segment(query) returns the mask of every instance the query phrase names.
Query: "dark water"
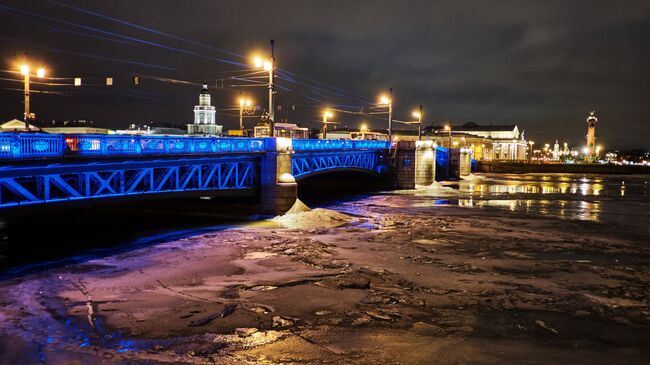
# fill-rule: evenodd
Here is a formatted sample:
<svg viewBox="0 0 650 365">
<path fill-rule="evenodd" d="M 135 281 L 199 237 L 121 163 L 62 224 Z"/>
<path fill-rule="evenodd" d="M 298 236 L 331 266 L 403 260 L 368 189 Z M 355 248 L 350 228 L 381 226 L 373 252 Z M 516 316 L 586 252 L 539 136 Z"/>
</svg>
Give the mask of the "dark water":
<svg viewBox="0 0 650 365">
<path fill-rule="evenodd" d="M 438 205 L 454 205 L 471 208 L 505 210 L 517 213 L 626 225 L 642 231 L 650 226 L 650 175 L 594 175 L 572 174 L 483 174 L 472 180 L 442 184 L 446 187 L 438 190 L 432 203 Z"/>
</svg>

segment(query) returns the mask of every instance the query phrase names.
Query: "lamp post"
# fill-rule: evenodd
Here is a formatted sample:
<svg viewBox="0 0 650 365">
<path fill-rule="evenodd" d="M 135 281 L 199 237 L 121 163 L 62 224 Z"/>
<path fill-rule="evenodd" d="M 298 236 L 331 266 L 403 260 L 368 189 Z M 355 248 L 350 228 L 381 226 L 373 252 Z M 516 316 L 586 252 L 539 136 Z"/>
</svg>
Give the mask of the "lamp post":
<svg viewBox="0 0 650 365">
<path fill-rule="evenodd" d="M 29 132 L 29 120 L 34 116 L 30 111 L 30 65 L 26 64 L 20 65 L 20 72 L 24 77 L 24 119 L 25 129 Z M 37 77 L 41 78 L 45 76 L 45 69 L 41 67 L 37 69 L 36 74 Z"/>
<path fill-rule="evenodd" d="M 323 126 L 322 139 L 326 139 L 327 130 L 328 118 L 331 118 L 333 115 L 329 110 L 325 110 L 323 114 Z"/>
<path fill-rule="evenodd" d="M 444 129 L 448 131 L 449 140 L 449 144 L 448 146 L 450 150 L 452 146 L 452 132 L 451 123 L 447 125 L 445 125 Z"/>
<path fill-rule="evenodd" d="M 271 51 L 271 55 L 270 59 L 264 60 L 259 57 L 254 57 L 254 64 L 255 68 L 260 68 L 268 72 L 268 97 L 269 109 L 268 114 L 271 126 L 270 136 L 273 137 L 274 135 L 274 92 L 274 69 L 275 65 L 274 50 L 274 41 L 272 38 L 270 41 Z"/>
<path fill-rule="evenodd" d="M 239 103 L 240 108 L 239 109 L 239 126 L 243 134 L 244 127 L 243 126 L 243 116 L 246 111 L 247 114 L 250 109 L 251 109 L 251 105 L 252 103 L 250 99 L 240 98 Z"/>
<path fill-rule="evenodd" d="M 530 141 L 528 142 L 529 146 L 529 159 L 532 163 L 532 159 L 533 151 L 534 141 Z"/>
<path fill-rule="evenodd" d="M 388 107 L 388 136 L 389 142 L 393 143 L 392 142 L 392 88 L 390 88 L 389 91 L 389 96 L 381 96 L 380 99 L 380 104 L 385 105 Z"/>
<path fill-rule="evenodd" d="M 419 111 L 417 111 L 413 112 L 413 117 L 417 118 L 418 120 L 418 140 L 421 140 L 422 138 L 422 114 L 423 116 L 422 109 L 422 105 L 419 106 Z"/>
</svg>

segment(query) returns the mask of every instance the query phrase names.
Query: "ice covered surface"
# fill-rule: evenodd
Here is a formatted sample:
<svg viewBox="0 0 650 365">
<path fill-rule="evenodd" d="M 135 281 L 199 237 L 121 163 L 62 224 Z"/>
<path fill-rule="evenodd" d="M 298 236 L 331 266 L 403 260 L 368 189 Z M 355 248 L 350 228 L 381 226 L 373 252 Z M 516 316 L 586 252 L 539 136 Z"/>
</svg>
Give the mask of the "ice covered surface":
<svg viewBox="0 0 650 365">
<path fill-rule="evenodd" d="M 601 218 L 610 208 L 601 199 L 614 193 L 601 180 L 584 189 L 595 194 L 578 196 L 598 215 L 583 221 L 577 211 L 563 219 L 544 202 L 549 197 L 540 192 L 521 198 L 529 189 L 524 187 L 505 199 L 500 189 L 521 183 L 499 177 L 505 184 L 478 187 L 470 182 L 460 182 L 460 188 L 438 187 L 446 196 L 456 191 L 457 206 L 437 203 L 439 192 L 422 190 L 368 196 L 311 210 L 298 203 L 289 214 L 276 218 L 305 228 L 279 228 L 237 227 L 217 232 L 200 234 L 0 282 L 0 364 L 56 364 L 79 363 L 126 364 L 180 363 L 187 364 L 339 364 L 452 364 L 647 363 L 650 347 L 650 253 L 647 230 L 635 230 Z M 627 176 L 625 202 L 637 207 L 626 216 L 648 220 L 645 182 L 634 185 Z M 492 209 L 471 209 L 480 201 L 507 202 Z M 535 198 L 542 210 L 523 210 Z M 545 179 L 532 180 L 527 186 L 546 186 Z M 563 196 L 551 185 L 553 201 Z M 356 219 L 365 224 L 341 224 Z M 569 202 L 559 208 L 569 210 Z"/>
</svg>

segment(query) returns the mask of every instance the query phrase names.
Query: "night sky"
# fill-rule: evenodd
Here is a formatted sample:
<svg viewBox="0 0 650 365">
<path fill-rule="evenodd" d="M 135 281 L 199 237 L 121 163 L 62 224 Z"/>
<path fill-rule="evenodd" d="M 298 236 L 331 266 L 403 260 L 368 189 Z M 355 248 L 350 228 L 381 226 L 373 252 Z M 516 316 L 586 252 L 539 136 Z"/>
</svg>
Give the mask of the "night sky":
<svg viewBox="0 0 650 365">
<path fill-rule="evenodd" d="M 54 93 L 32 95 L 32 110 L 40 120 L 90 119 L 99 125 L 115 128 L 150 121 L 175 124 L 191 124 L 202 80 L 209 83 L 219 122 L 229 129 L 239 124 L 233 108 L 243 90 L 263 108 L 267 105 L 264 87 L 222 87 L 251 82 L 228 79 L 234 75 L 243 75 L 253 53 L 268 54 L 269 38 L 275 39 L 277 66 L 279 71 L 277 103 L 297 106 L 288 119 L 316 128 L 324 105 L 353 112 L 369 107 L 389 86 L 394 89 L 395 119 L 406 120 L 417 106 L 423 103 L 426 124 L 444 121 L 502 124 L 517 123 L 537 145 L 557 139 L 583 146 L 587 111 L 597 110 L 599 142 L 606 148 L 650 148 L 650 1 L 326 1 L 171 1 L 167 0 L 73 1 L 0 1 L 0 52 L 4 66 L 0 82 L 0 119 L 22 118 L 22 83 L 13 81 L 21 76 L 12 72 L 27 51 L 30 63 L 47 66 L 50 85 L 34 84 L 32 89 Z M 338 111 L 333 120 L 356 128 L 364 121 L 377 128 L 386 126 L 385 116 L 366 116 Z M 101 85 L 106 76 L 114 77 L 114 87 Z M 74 88 L 71 77 L 82 77 L 83 86 Z M 141 86 L 133 86 L 130 78 L 141 75 Z"/>
</svg>

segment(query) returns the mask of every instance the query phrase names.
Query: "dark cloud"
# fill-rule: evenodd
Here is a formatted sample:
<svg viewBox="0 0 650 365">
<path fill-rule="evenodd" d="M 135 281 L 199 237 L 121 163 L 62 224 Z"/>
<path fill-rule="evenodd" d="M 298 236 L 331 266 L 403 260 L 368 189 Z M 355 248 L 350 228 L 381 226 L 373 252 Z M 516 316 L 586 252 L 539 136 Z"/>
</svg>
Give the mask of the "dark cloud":
<svg viewBox="0 0 650 365">
<path fill-rule="evenodd" d="M 646 1 L 442 1 L 193 1 L 144 0 L 138 1 L 64 1 L 70 4 L 215 47 L 210 49 L 71 10 L 47 1 L 8 1 L 5 5 L 73 23 L 87 25 L 176 48 L 192 54 L 140 44 L 126 38 L 117 43 L 114 36 L 96 33 L 51 20 L 25 16 L 42 24 L 16 18 L 15 12 L 0 12 L 2 35 L 28 44 L 2 39 L 2 55 L 8 60 L 28 49 L 31 57 L 47 63 L 55 75 L 115 75 L 117 84 L 127 84 L 132 73 L 195 81 L 216 79 L 216 74 L 236 68 L 214 59 L 245 60 L 215 49 L 219 48 L 249 57 L 252 50 L 266 51 L 269 37 L 276 39 L 279 67 L 347 91 L 346 99 L 321 94 L 307 86 L 280 80 L 291 92 L 281 91 L 277 99 L 290 101 L 300 107 L 291 117 L 316 124 L 319 105 L 313 98 L 332 104 L 356 105 L 375 97 L 389 86 L 395 88 L 396 119 L 405 119 L 416 105 L 423 104 L 428 120 L 475 121 L 485 123 L 518 123 L 528 136 L 541 141 L 559 138 L 582 144 L 586 112 L 596 108 L 600 117 L 599 136 L 607 147 L 650 147 L 649 61 L 650 3 Z M 35 95 L 34 108 L 43 119 L 88 118 L 112 126 L 123 126 L 132 121 L 157 121 L 184 124 L 192 119 L 191 109 L 197 96 L 195 87 L 148 81 L 141 88 L 122 86 L 110 90 L 100 87 L 70 89 L 71 95 Z M 3 89 L 0 114 L 5 119 L 21 115 L 20 93 Z M 213 97 L 219 105 L 231 105 L 239 90 L 213 90 Z M 86 57 L 78 53 L 156 65 L 164 69 Z M 79 53 L 38 52 L 37 45 Z M 236 119 L 222 114 L 221 119 L 228 128 L 236 125 Z M 345 123 L 358 124 L 358 117 L 338 115 Z M 257 89 L 253 95 L 264 106 L 264 89 Z M 3 88 L 20 86 L 2 81 Z M 89 33 L 114 40 L 90 38 Z M 379 127 L 383 122 L 375 118 L 370 122 Z"/>
</svg>

